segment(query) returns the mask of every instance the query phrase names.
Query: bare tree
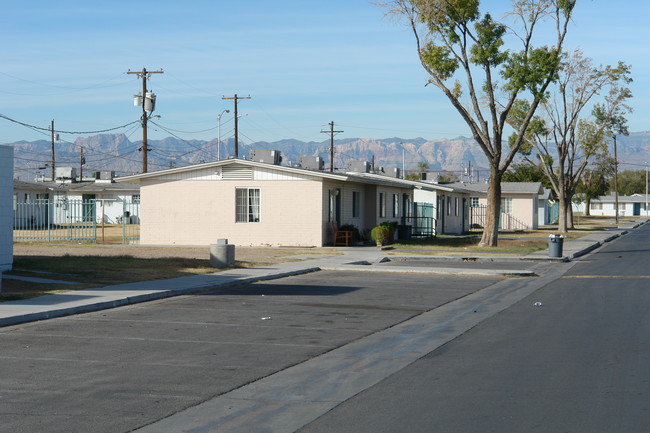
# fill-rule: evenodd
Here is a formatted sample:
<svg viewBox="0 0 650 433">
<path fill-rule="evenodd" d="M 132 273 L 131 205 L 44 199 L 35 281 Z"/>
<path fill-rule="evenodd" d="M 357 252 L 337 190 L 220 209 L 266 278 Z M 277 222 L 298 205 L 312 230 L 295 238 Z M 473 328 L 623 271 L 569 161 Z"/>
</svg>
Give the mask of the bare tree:
<svg viewBox="0 0 650 433">
<path fill-rule="evenodd" d="M 631 81 L 629 77 L 630 67 L 620 62 L 616 67 L 606 66 L 594 67 L 589 59 L 584 57 L 580 51 L 575 51 L 563 60 L 558 79 L 549 89 L 551 97 L 541 103 L 543 116 L 537 116 L 531 121 L 525 136 L 527 144 L 520 149 L 524 154 L 535 152 L 538 159 L 535 163 L 529 159 L 530 164 L 540 163 L 554 190 L 559 203 L 558 230 L 563 234 L 573 227 L 573 222 L 571 204 L 581 179 L 591 160 L 595 157 L 604 157 L 607 153 L 606 140 L 614 112 L 621 114 L 627 112 L 626 100 L 632 95 L 625 85 Z M 517 128 L 528 111 L 529 102 L 520 100 L 516 102 L 508 121 Z M 583 113 L 601 92 L 607 92 L 605 105 L 597 105 L 591 118 Z"/>
<path fill-rule="evenodd" d="M 429 83 L 435 85 L 448 99 L 465 121 L 488 160 L 490 170 L 487 217 L 480 246 L 496 246 L 498 241 L 498 226 L 501 196 L 501 179 L 524 140 L 524 134 L 538 106 L 545 96 L 547 88 L 557 77 L 563 43 L 576 0 L 516 0 L 510 13 L 506 16 L 510 24 L 499 22 L 490 14 L 481 12 L 479 0 L 395 0 L 382 4 L 397 16 L 406 19 L 415 36 L 420 62 L 429 75 Z M 530 98 L 529 109 L 519 127 L 509 149 L 504 149 L 503 144 L 509 113 L 518 98 Z M 543 27 L 550 19 L 555 33 L 551 45 L 535 45 Z M 469 96 L 469 105 L 464 105 L 461 100 L 463 93 Z"/>
</svg>

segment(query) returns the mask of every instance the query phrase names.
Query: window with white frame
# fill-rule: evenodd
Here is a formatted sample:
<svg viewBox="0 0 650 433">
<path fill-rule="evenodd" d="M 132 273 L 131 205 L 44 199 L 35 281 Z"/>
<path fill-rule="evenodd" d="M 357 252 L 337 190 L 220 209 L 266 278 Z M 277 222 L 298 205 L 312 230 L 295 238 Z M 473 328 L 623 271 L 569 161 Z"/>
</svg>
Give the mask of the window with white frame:
<svg viewBox="0 0 650 433">
<path fill-rule="evenodd" d="M 381 218 L 385 218 L 386 216 L 386 204 L 385 193 L 381 192 L 379 194 L 379 217 Z"/>
<path fill-rule="evenodd" d="M 236 222 L 241 223 L 256 222 L 260 221 L 260 188 L 236 188 Z"/>
<path fill-rule="evenodd" d="M 458 197 L 454 197 L 454 208 L 455 214 L 453 215 L 458 216 L 459 214 L 459 199 Z"/>
<path fill-rule="evenodd" d="M 508 213 L 508 214 L 512 213 L 512 197 L 505 197 L 501 199 L 501 212 L 504 213 Z"/>
<path fill-rule="evenodd" d="M 393 194 L 393 215 L 392 213 L 393 218 L 395 218 L 399 217 L 399 194 Z"/>
<path fill-rule="evenodd" d="M 479 197 L 470 197 L 470 206 L 473 207 L 479 207 Z"/>
<path fill-rule="evenodd" d="M 591 202 L 590 207 L 590 209 L 595 210 L 602 210 L 603 208 L 603 204 L 599 202 Z"/>
<path fill-rule="evenodd" d="M 140 203 L 140 194 L 133 194 L 131 197 L 132 204 L 133 203 Z"/>
</svg>

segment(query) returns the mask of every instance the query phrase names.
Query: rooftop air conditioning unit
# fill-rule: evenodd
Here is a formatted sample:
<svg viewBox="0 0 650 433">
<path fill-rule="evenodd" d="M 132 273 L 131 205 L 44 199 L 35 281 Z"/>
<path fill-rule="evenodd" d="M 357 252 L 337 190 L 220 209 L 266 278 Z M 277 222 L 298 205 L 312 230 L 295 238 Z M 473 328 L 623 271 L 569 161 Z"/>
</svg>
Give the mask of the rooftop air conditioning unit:
<svg viewBox="0 0 650 433">
<path fill-rule="evenodd" d="M 361 173 L 370 173 L 370 162 L 362 160 L 349 160 L 346 165 L 346 171 L 350 172 Z"/>
<path fill-rule="evenodd" d="M 385 174 L 388 176 L 396 178 L 401 178 L 401 169 L 397 167 L 385 167 L 384 170 Z"/>
<path fill-rule="evenodd" d="M 55 170 L 55 178 L 58 179 L 75 179 L 76 177 L 76 169 L 72 167 L 56 167 Z"/>
<path fill-rule="evenodd" d="M 319 156 L 300 156 L 298 160 L 298 164 L 303 168 L 311 170 L 315 170 L 322 171 L 324 167 L 324 159 Z"/>
<path fill-rule="evenodd" d="M 276 165 L 281 165 L 282 159 L 281 152 L 276 150 L 254 149 L 250 151 L 250 158 L 252 161 L 266 163 Z"/>
</svg>

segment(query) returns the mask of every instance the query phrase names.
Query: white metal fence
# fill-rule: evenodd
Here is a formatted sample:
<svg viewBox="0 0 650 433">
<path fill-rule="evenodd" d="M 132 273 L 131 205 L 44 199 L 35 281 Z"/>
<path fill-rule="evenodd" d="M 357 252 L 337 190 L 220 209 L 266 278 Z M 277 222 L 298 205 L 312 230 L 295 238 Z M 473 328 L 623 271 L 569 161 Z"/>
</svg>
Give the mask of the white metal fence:
<svg viewBox="0 0 650 433">
<path fill-rule="evenodd" d="M 13 242 L 70 242 L 93 243 L 105 241 L 108 228 L 112 242 L 127 244 L 139 241 L 139 225 L 140 221 L 139 202 L 112 201 L 109 207 L 105 201 L 95 200 L 65 200 L 55 201 L 47 199 L 33 202 L 14 203 L 13 236 Z"/>
</svg>

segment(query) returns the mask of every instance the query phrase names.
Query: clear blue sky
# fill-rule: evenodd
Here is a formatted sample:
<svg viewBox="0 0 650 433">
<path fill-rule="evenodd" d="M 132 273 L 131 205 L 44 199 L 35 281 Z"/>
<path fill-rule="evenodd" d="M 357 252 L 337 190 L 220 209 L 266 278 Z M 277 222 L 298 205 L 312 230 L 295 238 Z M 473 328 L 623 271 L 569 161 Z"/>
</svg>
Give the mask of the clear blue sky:
<svg viewBox="0 0 650 433">
<path fill-rule="evenodd" d="M 141 90 L 141 81 L 126 70 L 164 70 L 164 74 L 153 75 L 147 86 L 157 94 L 156 121 L 182 139 L 216 139 L 217 115 L 228 108 L 231 112 L 222 117 L 222 138 L 232 137 L 232 103 L 221 96 L 252 96 L 239 104 L 241 141 L 272 141 L 287 138 L 318 142 L 329 138 L 320 132 L 332 120 L 342 137 L 405 138 L 423 137 L 429 139 L 469 135 L 467 126 L 435 87 L 423 87 L 427 76 L 418 62 L 412 33 L 403 25 L 384 18 L 384 10 L 365 0 L 292 1 L 242 0 L 135 1 L 115 0 L 103 2 L 62 0 L 3 1 L 0 35 L 3 45 L 0 66 L 0 114 L 46 128 L 54 118 L 57 131 L 92 131 L 114 127 L 138 120 L 141 108 L 133 106 L 133 95 Z M 629 116 L 630 131 L 647 131 L 650 109 L 648 23 L 650 4 L 644 1 L 579 0 L 566 48 L 579 48 L 597 64 L 613 64 L 620 60 L 632 65 L 635 112 Z M 49 139 L 48 135 L 0 119 L 0 144 L 21 140 Z M 171 134 L 150 125 L 149 137 L 157 140 Z M 141 139 L 140 128 L 122 129 L 133 142 Z M 506 0 L 485 1 L 484 9 L 506 6 Z M 71 142 L 78 136 L 62 134 L 61 138 Z"/>
</svg>

